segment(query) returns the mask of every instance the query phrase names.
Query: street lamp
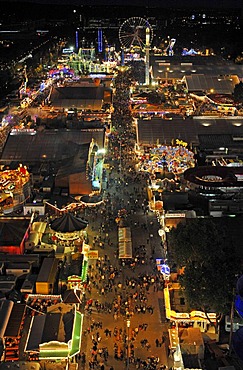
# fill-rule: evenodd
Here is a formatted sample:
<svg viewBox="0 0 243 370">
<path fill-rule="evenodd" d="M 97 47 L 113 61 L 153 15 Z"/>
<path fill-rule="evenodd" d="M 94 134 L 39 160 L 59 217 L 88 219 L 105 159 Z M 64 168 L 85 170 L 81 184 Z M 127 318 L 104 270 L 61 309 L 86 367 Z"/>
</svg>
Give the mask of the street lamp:
<svg viewBox="0 0 243 370">
<path fill-rule="evenodd" d="M 128 318 L 126 322 L 127 324 L 127 363 L 126 370 L 129 370 L 129 366 L 130 360 L 129 362 L 130 354 L 130 326 L 131 322 Z"/>
<path fill-rule="evenodd" d="M 166 83 L 166 87 L 168 84 L 168 73 L 170 69 L 168 66 L 165 70 L 165 75 Z"/>
<path fill-rule="evenodd" d="M 119 165 L 120 173 L 122 172 L 122 142 L 120 139 L 119 146 L 119 157 L 120 157 L 119 161 Z"/>
</svg>

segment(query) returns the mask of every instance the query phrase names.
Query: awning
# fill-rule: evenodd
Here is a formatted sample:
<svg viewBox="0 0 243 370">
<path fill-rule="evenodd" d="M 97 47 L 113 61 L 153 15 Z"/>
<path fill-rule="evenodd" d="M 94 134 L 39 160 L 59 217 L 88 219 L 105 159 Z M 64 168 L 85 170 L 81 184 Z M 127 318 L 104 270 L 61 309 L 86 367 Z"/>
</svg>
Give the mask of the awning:
<svg viewBox="0 0 243 370">
<path fill-rule="evenodd" d="M 119 227 L 118 232 L 118 239 L 119 255 L 119 259 L 130 258 L 132 258 L 132 248 L 131 229 L 128 227 Z"/>
<path fill-rule="evenodd" d="M 119 258 L 122 259 L 128 258 L 132 258 L 132 242 L 130 241 L 124 241 L 119 243 Z"/>
</svg>

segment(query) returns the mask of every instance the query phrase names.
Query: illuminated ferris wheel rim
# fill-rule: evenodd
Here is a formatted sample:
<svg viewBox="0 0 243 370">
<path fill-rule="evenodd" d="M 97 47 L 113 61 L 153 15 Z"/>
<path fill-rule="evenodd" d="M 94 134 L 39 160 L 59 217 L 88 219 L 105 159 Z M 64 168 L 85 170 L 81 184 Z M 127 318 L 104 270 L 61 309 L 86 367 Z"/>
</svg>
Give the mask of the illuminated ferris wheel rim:
<svg viewBox="0 0 243 370">
<path fill-rule="evenodd" d="M 125 50 L 130 50 L 133 48 L 140 48 L 138 49 L 142 50 L 145 48 L 146 44 L 146 29 L 149 28 L 149 42 L 148 46 L 150 46 L 153 38 L 153 31 L 152 27 L 146 19 L 139 17 L 131 17 L 124 21 L 120 27 L 119 32 L 119 39 L 122 46 Z"/>
</svg>

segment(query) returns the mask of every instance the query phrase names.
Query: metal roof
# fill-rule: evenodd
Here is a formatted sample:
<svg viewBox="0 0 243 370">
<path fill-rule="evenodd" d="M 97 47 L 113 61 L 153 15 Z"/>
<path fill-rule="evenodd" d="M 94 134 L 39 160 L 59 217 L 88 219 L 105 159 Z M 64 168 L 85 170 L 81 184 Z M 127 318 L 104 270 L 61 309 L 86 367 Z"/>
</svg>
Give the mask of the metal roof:
<svg viewBox="0 0 243 370">
<path fill-rule="evenodd" d="M 43 331 L 45 324 L 46 319 L 46 315 L 37 315 L 39 316 L 34 316 L 32 320 L 32 324 L 30 332 L 26 346 L 26 351 L 38 351 L 39 349 L 39 345 L 41 342 Z"/>
<path fill-rule="evenodd" d="M 104 128 L 88 129 L 74 130 L 46 130 L 42 132 L 38 131 L 31 135 L 27 132 L 14 135 L 10 134 L 4 147 L 0 162 L 4 163 L 8 163 L 12 161 L 21 161 L 21 163 L 30 163 L 44 161 L 59 161 L 62 159 L 66 159 L 71 157 L 78 153 L 80 144 L 90 143 L 93 138 L 99 147 L 103 147 L 104 139 Z"/>
<path fill-rule="evenodd" d="M 111 91 L 111 89 L 108 89 L 102 86 L 97 87 L 95 86 L 90 87 L 76 86 L 65 86 L 63 87 L 57 87 L 53 88 L 51 94 L 50 99 L 52 106 L 65 108 L 69 108 L 74 107 L 80 109 L 101 110 L 104 99 L 104 95 L 107 90 Z"/>
<path fill-rule="evenodd" d="M 71 304 L 75 303 L 76 304 L 81 303 L 81 297 L 82 293 L 81 290 L 77 290 L 69 289 L 63 293 L 63 302 L 67 304 Z"/>
<path fill-rule="evenodd" d="M 8 246 L 20 246 L 21 241 L 22 241 L 25 234 L 28 226 L 29 224 L 29 220 L 22 220 L 24 219 L 18 220 L 4 219 L 0 221 L 0 250 L 1 252 L 1 247 Z"/>
<path fill-rule="evenodd" d="M 243 65 L 239 65 L 235 64 L 231 61 L 227 61 L 217 56 L 162 56 L 150 56 L 150 65 L 152 66 L 153 76 L 156 79 L 160 78 L 162 79 L 166 77 L 170 78 L 174 78 L 181 79 L 185 76 L 187 76 L 195 73 L 210 76 L 236 75 L 241 79 L 243 76 Z"/>
<path fill-rule="evenodd" d="M 234 89 L 234 83 L 228 79 L 220 78 L 216 76 L 208 76 L 201 74 L 193 74 L 195 75 L 185 76 L 185 81 L 187 88 L 188 92 L 206 91 L 212 91 L 216 93 L 225 94 L 232 93 Z"/>
<path fill-rule="evenodd" d="M 139 145 L 143 145 L 170 144 L 177 139 L 179 139 L 198 146 L 200 143 L 200 137 L 205 138 L 214 135 L 214 141 L 218 141 L 216 146 L 220 144 L 221 147 L 223 143 L 229 144 L 230 143 L 236 147 L 242 146 L 242 140 L 237 140 L 237 138 L 243 137 L 243 118 L 216 118 L 200 117 L 200 119 L 192 118 L 182 119 L 182 118 L 167 120 L 160 118 L 153 118 L 150 120 L 145 120 L 139 119 L 137 123 L 137 141 Z M 224 139 L 222 142 L 222 134 L 227 139 L 227 143 Z M 230 134 L 230 142 L 228 137 Z"/>
<path fill-rule="evenodd" d="M 52 257 L 46 257 L 48 258 L 44 258 L 40 271 L 37 278 L 37 283 L 40 282 L 48 282 L 52 280 L 51 278 L 57 273 L 57 269 L 58 261 L 55 257 L 51 258 Z"/>
<path fill-rule="evenodd" d="M 69 160 L 66 160 L 62 166 L 60 166 L 56 175 L 56 179 L 57 178 L 70 175 L 79 172 L 86 172 L 88 158 L 90 145 L 88 142 L 87 144 L 83 144 L 79 146 L 79 150 L 77 154 L 77 155 Z"/>
<path fill-rule="evenodd" d="M 62 314 L 60 313 L 47 313 L 45 323 L 42 335 L 42 342 L 40 343 L 47 343 L 51 341 L 57 341 L 58 339 L 59 329 L 62 318 Z"/>
<path fill-rule="evenodd" d="M 26 306 L 27 305 L 23 304 L 15 303 L 13 307 L 11 312 L 7 327 L 4 334 L 5 337 L 16 337 L 20 336 L 21 326 L 24 317 Z"/>
<path fill-rule="evenodd" d="M 11 314 L 14 304 L 14 302 L 9 300 L 5 300 L 0 302 L 0 338 L 3 338 L 7 326 L 9 321 L 9 316 L 10 318 Z"/>
<path fill-rule="evenodd" d="M 97 100 L 103 99 L 104 89 L 103 87 L 98 87 L 94 86 L 90 87 L 77 86 L 66 86 L 62 87 L 54 87 L 51 96 L 51 100 L 53 100 L 52 97 L 56 97 L 63 100 L 68 99 L 66 100 L 75 99 L 80 99 Z"/>
<path fill-rule="evenodd" d="M 223 134 L 198 134 L 200 146 L 201 149 L 216 149 L 222 147 L 243 149 L 243 140 L 241 141 L 234 141 L 233 135 L 229 134 L 225 134 L 221 133 Z"/>
</svg>

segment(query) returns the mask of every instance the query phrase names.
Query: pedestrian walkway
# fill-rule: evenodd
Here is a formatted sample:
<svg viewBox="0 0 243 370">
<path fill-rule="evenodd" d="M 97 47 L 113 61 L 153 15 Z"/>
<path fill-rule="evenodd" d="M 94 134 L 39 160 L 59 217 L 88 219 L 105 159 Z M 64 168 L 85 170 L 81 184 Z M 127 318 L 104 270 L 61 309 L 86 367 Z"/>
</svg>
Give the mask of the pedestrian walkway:
<svg viewBox="0 0 243 370">
<path fill-rule="evenodd" d="M 129 182 L 127 176 L 121 176 L 117 171 L 113 170 L 109 177 L 109 186 L 107 190 L 107 201 L 104 207 L 98 211 L 87 211 L 86 216 L 89 220 L 88 235 L 90 245 L 99 252 L 99 260 L 90 262 L 88 278 L 89 282 L 86 295 L 85 315 L 81 351 L 86 355 L 84 364 L 84 356 L 79 358 L 79 370 L 94 369 L 161 369 L 165 366 L 169 367 L 168 360 L 168 343 L 167 332 L 168 324 L 165 319 L 163 300 L 163 280 L 161 275 L 156 269 L 155 258 L 163 258 L 163 252 L 160 238 L 158 234 L 159 225 L 156 215 L 148 210 L 148 205 L 146 195 L 146 179 L 134 172 L 130 177 L 134 180 Z M 118 225 L 114 222 L 118 209 L 126 209 L 126 216 L 124 221 L 131 228 L 133 249 L 133 261 L 119 261 L 117 247 L 118 243 L 117 239 Z"/>
</svg>

